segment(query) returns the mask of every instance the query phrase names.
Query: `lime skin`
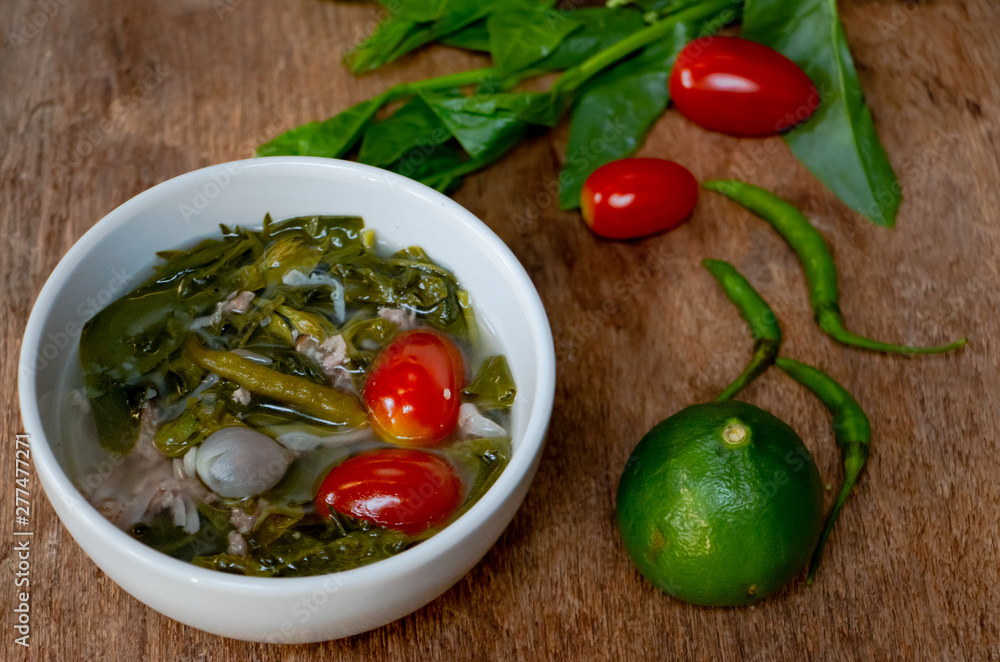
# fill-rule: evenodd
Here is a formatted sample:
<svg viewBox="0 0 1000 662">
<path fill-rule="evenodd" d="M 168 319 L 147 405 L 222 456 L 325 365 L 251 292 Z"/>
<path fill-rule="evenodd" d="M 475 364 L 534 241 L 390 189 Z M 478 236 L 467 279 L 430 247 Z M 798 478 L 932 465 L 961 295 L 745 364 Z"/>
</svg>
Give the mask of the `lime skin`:
<svg viewBox="0 0 1000 662">
<path fill-rule="evenodd" d="M 703 606 L 734 606 L 755 603 L 780 588 L 805 568 L 823 527 L 823 485 L 815 461 L 797 433 L 773 414 L 747 403 L 733 401 L 706 403 L 687 407 L 652 428 L 633 451 L 622 474 L 617 493 L 617 523 L 627 551 L 642 574 L 663 591 L 680 600 Z"/>
</svg>

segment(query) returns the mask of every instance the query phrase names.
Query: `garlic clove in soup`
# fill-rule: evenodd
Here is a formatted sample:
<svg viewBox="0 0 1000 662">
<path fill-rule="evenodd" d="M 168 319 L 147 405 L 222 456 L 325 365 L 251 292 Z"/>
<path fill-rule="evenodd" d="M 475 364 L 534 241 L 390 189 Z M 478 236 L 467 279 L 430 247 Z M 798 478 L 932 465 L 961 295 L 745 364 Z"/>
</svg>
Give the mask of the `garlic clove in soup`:
<svg viewBox="0 0 1000 662">
<path fill-rule="evenodd" d="M 245 498 L 259 494 L 275 486 L 285 474 L 294 457 L 289 451 L 266 435 L 246 427 L 233 426 L 221 429 L 210 435 L 199 447 L 195 460 L 197 474 L 207 487 L 220 496 L 230 498 Z"/>
</svg>

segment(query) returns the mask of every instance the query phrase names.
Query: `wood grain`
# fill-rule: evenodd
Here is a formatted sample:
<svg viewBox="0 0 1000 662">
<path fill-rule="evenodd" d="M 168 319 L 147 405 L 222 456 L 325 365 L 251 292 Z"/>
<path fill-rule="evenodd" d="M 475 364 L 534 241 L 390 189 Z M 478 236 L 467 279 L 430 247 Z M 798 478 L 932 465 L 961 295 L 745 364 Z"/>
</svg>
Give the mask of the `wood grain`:
<svg viewBox="0 0 1000 662">
<path fill-rule="evenodd" d="M 930 344 L 968 335 L 969 348 L 955 355 L 912 359 L 874 355 L 837 347 L 814 328 L 795 257 L 763 223 L 717 196 L 704 196 L 690 224 L 670 234 L 632 243 L 606 243 L 589 234 L 576 214 L 559 212 L 549 193 L 566 140 L 565 127 L 528 142 L 496 166 L 470 179 L 455 197 L 490 225 L 515 251 L 538 287 L 550 317 L 558 349 L 559 388 L 544 460 L 526 502 L 495 548 L 452 590 L 415 614 L 373 632 L 321 645 L 281 647 L 226 640 L 180 625 L 139 604 L 105 577 L 66 534 L 32 475 L 32 637 L 29 651 L 14 645 L 13 486 L 1 493 L 5 537 L 0 570 L 4 658 L 42 660 L 450 660 L 454 659 L 959 660 L 1000 659 L 1000 467 L 1000 345 L 996 342 L 1000 315 L 1000 8 L 987 0 L 890 1 L 844 0 L 841 13 L 876 122 L 901 182 L 905 199 L 896 230 L 879 230 L 851 213 L 796 163 L 780 140 L 738 140 L 701 131 L 672 111 L 658 124 L 642 153 L 681 160 L 700 178 L 738 176 L 772 189 L 800 205 L 832 243 L 841 269 L 845 316 L 855 330 L 889 340 Z M 122 0 L 12 0 L 0 4 L 0 187 L 0 431 L 3 477 L 14 475 L 14 436 L 21 428 L 16 401 L 16 368 L 22 330 L 42 282 L 76 239 L 111 209 L 154 184 L 195 168 L 251 155 L 256 144 L 293 125 L 330 115 L 399 81 L 479 66 L 482 60 L 446 48 L 431 49 L 358 80 L 350 77 L 338 61 L 377 17 L 373 4 L 296 0 L 280 3 L 216 0 L 139 3 Z M 750 609 L 702 609 L 669 599 L 640 578 L 627 559 L 613 527 L 614 488 L 630 449 L 652 424 L 688 404 L 709 399 L 740 370 L 751 349 L 745 326 L 698 262 L 706 256 L 730 259 L 772 301 L 786 329 L 786 354 L 820 365 L 852 388 L 875 424 L 873 459 L 833 533 L 816 585 L 795 581 L 780 594 Z M 825 481 L 839 485 L 839 460 L 825 413 L 808 394 L 774 370 L 743 394 L 799 429 L 817 458 Z"/>
</svg>

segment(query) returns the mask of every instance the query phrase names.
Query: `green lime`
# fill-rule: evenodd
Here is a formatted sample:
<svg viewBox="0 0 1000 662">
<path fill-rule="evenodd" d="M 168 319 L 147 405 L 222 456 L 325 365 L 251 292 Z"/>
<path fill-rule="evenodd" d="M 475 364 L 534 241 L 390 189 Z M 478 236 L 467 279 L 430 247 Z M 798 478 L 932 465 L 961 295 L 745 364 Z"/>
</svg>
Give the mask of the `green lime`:
<svg viewBox="0 0 1000 662">
<path fill-rule="evenodd" d="M 653 427 L 635 448 L 622 475 L 617 494 L 617 521 L 627 551 L 643 575 L 671 596 L 697 605 L 722 606 L 750 604 L 772 593 L 806 567 L 823 525 L 823 483 L 811 454 L 793 429 L 765 410 L 746 403 L 733 401 L 701 404 L 686 408 Z"/>
</svg>

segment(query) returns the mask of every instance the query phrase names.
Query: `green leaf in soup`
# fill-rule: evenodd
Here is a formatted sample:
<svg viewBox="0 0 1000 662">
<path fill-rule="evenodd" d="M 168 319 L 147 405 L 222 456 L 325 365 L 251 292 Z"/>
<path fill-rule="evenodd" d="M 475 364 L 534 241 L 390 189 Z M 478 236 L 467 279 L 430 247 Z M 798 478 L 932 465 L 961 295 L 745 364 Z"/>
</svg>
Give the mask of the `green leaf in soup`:
<svg viewBox="0 0 1000 662">
<path fill-rule="evenodd" d="M 579 207 L 581 190 L 587 177 L 601 165 L 632 155 L 642 144 L 648 132 L 667 107 L 669 100 L 667 81 L 676 56 L 690 40 L 697 36 L 701 25 L 679 23 L 669 38 L 648 47 L 635 57 L 621 62 L 598 75 L 584 86 L 572 111 L 565 164 L 560 175 L 560 207 L 565 210 Z"/>
<path fill-rule="evenodd" d="M 416 148 L 431 148 L 450 139 L 452 135 L 423 99 L 416 97 L 403 106 L 387 119 L 373 123 L 365 131 L 357 161 L 370 165 L 381 166 L 394 163 Z"/>
<path fill-rule="evenodd" d="M 301 232 L 311 239 L 316 241 L 329 240 L 329 248 L 361 247 L 361 235 L 364 229 L 364 222 L 362 218 L 357 216 L 327 215 L 313 215 L 286 219 L 279 222 L 269 224 L 265 221 L 266 231 L 262 231 L 263 238 L 270 241 L 287 232 Z"/>
<path fill-rule="evenodd" d="M 91 412 L 102 448 L 114 453 L 125 454 L 132 450 L 137 440 L 140 427 L 141 410 L 145 399 L 145 389 L 128 389 L 118 386 L 112 386 L 99 396 L 90 398 Z"/>
<path fill-rule="evenodd" d="M 133 385 L 164 361 L 183 344 L 194 317 L 212 308 L 229 293 L 212 286 L 185 299 L 179 298 L 176 287 L 154 286 L 149 288 L 141 288 L 110 304 L 85 324 L 81 334 L 80 357 L 89 396 L 95 397 L 105 392 L 112 384 Z"/>
<path fill-rule="evenodd" d="M 416 253 L 403 253 L 400 257 L 384 258 L 371 254 L 364 254 L 351 262 L 335 265 L 331 272 L 343 282 L 345 290 L 345 298 L 348 304 L 400 307 L 413 310 L 417 316 L 439 329 L 463 338 L 466 334 L 464 313 L 458 300 L 458 286 L 453 275 L 430 262 L 425 263 L 412 259 Z M 348 332 L 351 322 L 340 332 L 350 346 L 353 342 Z"/>
<path fill-rule="evenodd" d="M 282 507 L 276 508 L 272 505 L 267 508 L 258 519 L 253 532 L 254 537 L 259 545 L 265 546 L 273 542 L 286 533 L 302 519 L 303 513 L 302 508 L 294 508 Z"/>
<path fill-rule="evenodd" d="M 189 407 L 179 417 L 162 425 L 156 432 L 154 436 L 154 443 L 163 454 L 169 457 L 179 457 L 183 455 L 193 446 L 204 440 L 205 436 L 202 432 L 201 421 Z"/>
<path fill-rule="evenodd" d="M 901 192 L 891 165 L 876 132 L 871 114 L 866 104 L 834 0 L 747 0 L 744 11 L 742 35 L 777 50 L 800 66 L 820 91 L 820 105 L 811 118 L 784 136 L 794 155 L 847 205 L 879 226 L 893 227 L 901 200 Z"/>
<path fill-rule="evenodd" d="M 257 156 L 300 155 L 335 158 L 339 158 L 349 151 L 357 141 L 363 130 L 386 101 L 387 96 L 383 94 L 357 104 L 323 122 L 314 122 L 297 127 L 286 132 L 257 148 Z"/>
<path fill-rule="evenodd" d="M 489 34 L 489 45 L 494 64 L 501 72 L 508 73 L 522 70 L 551 54 L 568 35 L 582 26 L 565 13 L 554 11 L 552 2 L 534 2 L 527 6 L 517 3 L 511 3 L 490 15 L 486 23 Z"/>
<path fill-rule="evenodd" d="M 221 571 L 252 576 L 303 576 L 337 572 L 369 564 L 401 552 L 411 543 L 403 533 L 377 528 L 363 529 L 311 535 L 299 530 L 284 533 L 274 540 L 264 545 L 257 544 L 252 533 L 247 536 L 248 552 L 244 557 L 225 554 L 196 557 L 192 562 L 196 565 Z"/>
<path fill-rule="evenodd" d="M 163 283 L 171 282 L 178 278 L 195 270 L 206 270 L 202 273 L 217 271 L 212 269 L 214 265 L 228 263 L 239 257 L 252 246 L 241 238 L 230 237 L 229 240 L 209 239 L 204 240 L 188 250 L 162 251 L 156 254 L 164 262 L 155 268 L 152 281 Z"/>
<path fill-rule="evenodd" d="M 204 515 L 200 515 L 200 526 L 197 533 L 191 534 L 174 524 L 170 515 L 162 514 L 157 516 L 148 524 L 136 524 L 130 532 L 132 537 L 164 553 L 186 562 L 198 556 L 223 551 L 227 546 L 226 534 L 214 526 Z"/>
<path fill-rule="evenodd" d="M 462 393 L 481 410 L 506 409 L 512 406 L 516 396 L 516 387 L 506 358 L 502 355 L 495 355 L 484 360 L 475 379 L 463 389 Z"/>
<path fill-rule="evenodd" d="M 512 447 L 510 438 L 471 439 L 451 445 L 441 451 L 469 480 L 469 493 L 464 503 L 449 520 L 453 521 L 470 509 L 489 489 L 495 482 L 509 462 L 512 452 Z"/>
<path fill-rule="evenodd" d="M 313 242 L 307 240 L 308 235 L 299 231 L 298 233 L 284 233 L 269 244 L 258 266 L 260 271 L 264 276 L 268 287 L 272 289 L 282 283 L 284 278 L 292 271 L 297 271 L 305 275 L 309 274 L 319 265 L 327 250 L 326 242 Z"/>
<path fill-rule="evenodd" d="M 277 485 L 262 496 L 269 503 L 287 506 L 292 506 L 311 502 L 318 492 L 321 482 L 333 467 L 339 464 L 350 455 L 350 448 L 343 446 L 326 447 L 322 446 L 296 459 L 291 465 L 287 473 Z M 286 424 L 283 428 L 287 430 L 293 426 Z"/>
</svg>

